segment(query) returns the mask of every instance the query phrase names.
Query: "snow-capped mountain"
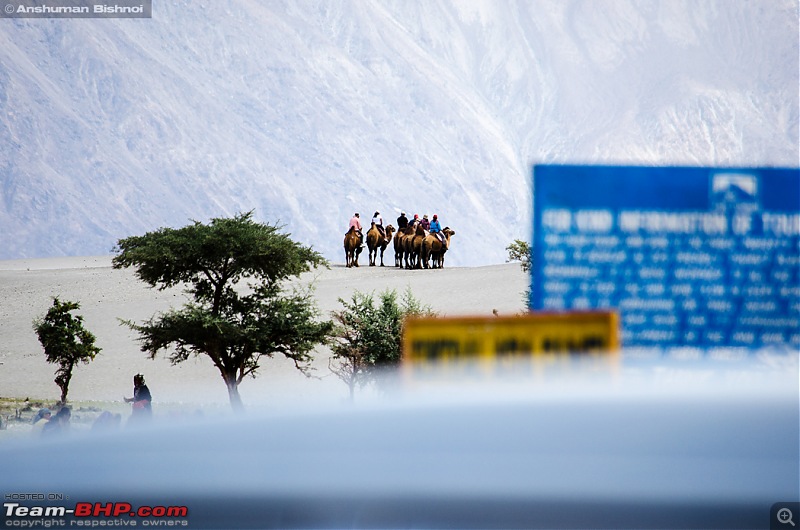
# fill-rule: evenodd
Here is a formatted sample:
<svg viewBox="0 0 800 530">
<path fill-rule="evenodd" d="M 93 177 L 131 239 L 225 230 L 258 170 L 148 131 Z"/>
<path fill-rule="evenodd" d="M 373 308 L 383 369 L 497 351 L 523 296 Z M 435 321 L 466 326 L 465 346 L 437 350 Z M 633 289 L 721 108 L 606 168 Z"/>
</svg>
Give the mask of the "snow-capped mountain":
<svg viewBox="0 0 800 530">
<path fill-rule="evenodd" d="M 0 19 L 0 258 L 108 254 L 118 239 L 151 230 L 255 209 L 258 220 L 281 224 L 297 239 L 341 263 L 343 235 L 353 211 L 368 219 L 376 209 L 391 223 L 400 212 L 437 214 L 456 231 L 447 265 L 476 265 L 503 262 L 512 239 L 530 239 L 530 165 L 535 162 L 798 166 L 798 4 L 797 0 L 508 1 L 486 0 L 365 1 L 154 0 L 152 19 Z"/>
</svg>

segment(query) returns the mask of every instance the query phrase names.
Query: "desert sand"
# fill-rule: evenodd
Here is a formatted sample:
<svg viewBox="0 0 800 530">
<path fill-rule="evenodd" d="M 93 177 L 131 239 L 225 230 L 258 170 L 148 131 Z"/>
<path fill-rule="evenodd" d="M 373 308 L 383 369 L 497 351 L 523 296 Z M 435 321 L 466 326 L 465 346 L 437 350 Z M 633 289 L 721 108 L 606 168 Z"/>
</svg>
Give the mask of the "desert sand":
<svg viewBox="0 0 800 530">
<path fill-rule="evenodd" d="M 163 355 L 153 361 L 140 351 L 136 334 L 120 323 L 120 319 L 140 322 L 171 307 L 179 307 L 188 299 L 179 288 L 159 292 L 136 279 L 133 269 L 113 270 L 110 256 L 0 261 L 0 397 L 55 401 L 60 397 L 60 390 L 53 381 L 56 366 L 46 362 L 43 350 L 31 325 L 35 318 L 43 316 L 55 297 L 80 303 L 85 327 L 96 335 L 96 343 L 102 350 L 95 360 L 74 370 L 68 397 L 70 401 L 121 402 L 123 397 L 132 395 L 132 375 L 143 373 L 154 398 L 154 405 L 190 403 L 228 406 L 228 395 L 222 379 L 207 357 L 197 357 L 174 367 Z M 524 310 L 524 293 L 528 287 L 528 277 L 517 262 L 483 267 L 409 271 L 391 267 L 367 267 L 366 255 L 361 255 L 361 268 L 348 269 L 339 263 L 307 273 L 295 281 L 304 284 L 313 283 L 322 318 L 330 318 L 330 311 L 341 309 L 340 298 L 349 299 L 355 291 L 379 293 L 394 288 L 399 294 L 410 288 L 415 297 L 442 315 L 491 315 L 494 309 L 501 314 L 512 314 Z M 239 387 L 245 406 L 281 407 L 281 403 L 317 399 L 321 396 L 334 400 L 347 399 L 347 387 L 332 374 L 328 367 L 330 349 L 319 346 L 314 353 L 314 378 L 305 377 L 285 358 L 265 359 L 256 379 L 246 379 Z M 393 263 L 391 252 L 387 252 L 385 263 Z"/>
</svg>

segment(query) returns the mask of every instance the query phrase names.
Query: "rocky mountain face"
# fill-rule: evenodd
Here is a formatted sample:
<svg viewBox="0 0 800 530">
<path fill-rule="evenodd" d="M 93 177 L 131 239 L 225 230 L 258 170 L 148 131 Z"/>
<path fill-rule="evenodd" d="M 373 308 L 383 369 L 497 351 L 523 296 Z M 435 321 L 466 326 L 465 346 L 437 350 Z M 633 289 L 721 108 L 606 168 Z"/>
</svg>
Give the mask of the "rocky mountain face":
<svg viewBox="0 0 800 530">
<path fill-rule="evenodd" d="M 436 214 L 456 231 L 447 265 L 479 265 L 503 262 L 512 239 L 530 239 L 532 163 L 631 163 L 651 165 L 798 166 L 798 1 L 538 1 L 448 0 L 376 2 L 219 0 L 213 1 L 154 1 L 152 19 L 0 19 L 0 259 L 43 256 L 109 254 L 118 239 L 157 228 L 254 210 L 258 220 L 284 225 L 286 231 L 334 261 L 343 262 L 342 239 L 349 217 L 358 210 L 367 220 L 376 209 L 391 223 L 400 212 Z"/>
</svg>

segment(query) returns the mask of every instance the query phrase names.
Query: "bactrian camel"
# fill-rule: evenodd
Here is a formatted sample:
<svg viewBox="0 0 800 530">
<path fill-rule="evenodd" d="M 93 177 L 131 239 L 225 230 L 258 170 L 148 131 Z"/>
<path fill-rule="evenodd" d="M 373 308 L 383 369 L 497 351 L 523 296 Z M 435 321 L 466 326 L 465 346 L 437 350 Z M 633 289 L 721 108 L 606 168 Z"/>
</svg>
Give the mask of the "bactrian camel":
<svg viewBox="0 0 800 530">
<path fill-rule="evenodd" d="M 344 247 L 346 259 L 346 267 L 358 267 L 358 258 L 362 250 L 360 236 L 357 230 L 352 226 L 344 238 Z"/>
<path fill-rule="evenodd" d="M 392 224 L 385 227 L 385 236 L 383 237 L 374 222 L 372 225 L 366 236 L 366 243 L 368 248 L 369 264 L 371 267 L 376 265 L 377 252 L 380 248 L 380 266 L 384 266 L 383 258 L 385 250 L 392 239 L 392 236 L 395 230 Z"/>
<path fill-rule="evenodd" d="M 430 234 L 425 237 L 422 242 L 422 247 L 420 260 L 425 268 L 429 267 L 428 261 L 432 259 L 431 268 L 443 268 L 444 262 L 444 255 L 450 247 L 450 238 L 456 233 L 447 226 L 442 231 L 445 241 L 444 247 L 439 238 L 434 235 Z"/>
</svg>

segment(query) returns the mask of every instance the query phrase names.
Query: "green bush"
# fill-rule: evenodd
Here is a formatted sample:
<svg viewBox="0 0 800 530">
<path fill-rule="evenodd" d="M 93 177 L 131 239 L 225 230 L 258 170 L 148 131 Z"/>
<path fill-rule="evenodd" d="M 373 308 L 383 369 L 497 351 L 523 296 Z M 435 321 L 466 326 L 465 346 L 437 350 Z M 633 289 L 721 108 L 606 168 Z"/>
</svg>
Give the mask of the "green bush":
<svg viewBox="0 0 800 530">
<path fill-rule="evenodd" d="M 401 359 L 402 334 L 404 319 L 409 316 L 436 316 L 433 311 L 414 297 L 410 290 L 406 290 L 400 303 L 395 290 L 381 292 L 376 301 L 374 295 L 355 291 L 350 301 L 339 298 L 344 310 L 333 312 L 334 326 L 331 345 L 333 356 L 329 365 L 332 372 L 349 386 L 351 399 L 353 398 L 356 386 L 362 386 L 374 380 L 381 369 L 398 365 Z"/>
</svg>

